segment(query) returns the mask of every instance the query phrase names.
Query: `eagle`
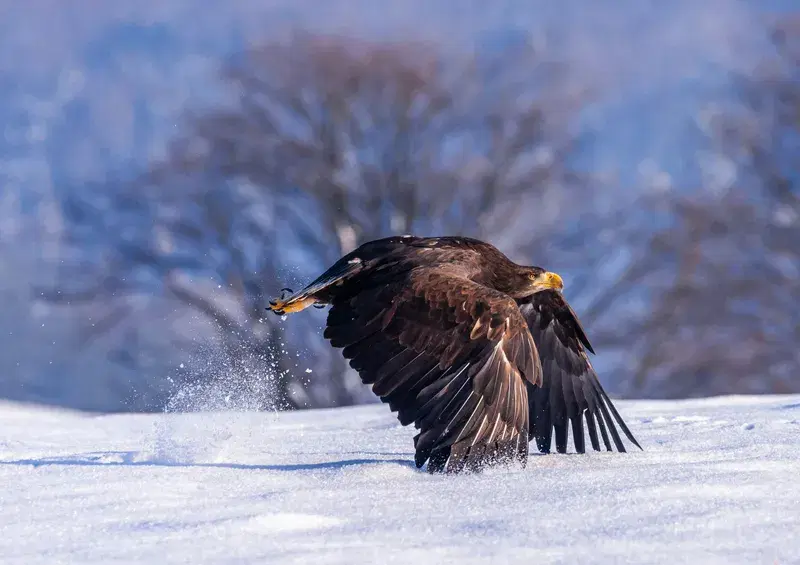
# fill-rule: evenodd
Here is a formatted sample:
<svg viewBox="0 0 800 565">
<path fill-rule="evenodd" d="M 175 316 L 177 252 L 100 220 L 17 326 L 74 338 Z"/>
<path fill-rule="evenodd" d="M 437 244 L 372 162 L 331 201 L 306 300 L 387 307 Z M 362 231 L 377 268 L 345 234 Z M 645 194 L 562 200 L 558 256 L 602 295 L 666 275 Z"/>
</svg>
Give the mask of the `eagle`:
<svg viewBox="0 0 800 565">
<path fill-rule="evenodd" d="M 577 316 L 562 294 L 563 278 L 540 267 L 518 265 L 490 243 L 467 237 L 433 237 L 395 236 L 368 242 L 347 254 L 299 292 L 283 289 L 281 297 L 270 301 L 267 309 L 281 316 L 311 307 L 329 307 L 324 336 L 334 348 L 339 348 L 365 384 L 396 413 L 402 426 L 413 424 L 420 432 L 414 437 L 415 465 L 432 473 L 474 471 L 502 463 L 526 463 L 531 440 L 540 453 L 550 453 L 553 434 L 557 453 L 566 453 L 570 428 L 575 452 L 586 453 L 586 430 L 593 450 L 601 451 L 600 438 L 607 451 L 627 451 L 614 421 L 631 443 L 642 450 L 603 388 L 586 352 L 595 353 Z"/>
</svg>

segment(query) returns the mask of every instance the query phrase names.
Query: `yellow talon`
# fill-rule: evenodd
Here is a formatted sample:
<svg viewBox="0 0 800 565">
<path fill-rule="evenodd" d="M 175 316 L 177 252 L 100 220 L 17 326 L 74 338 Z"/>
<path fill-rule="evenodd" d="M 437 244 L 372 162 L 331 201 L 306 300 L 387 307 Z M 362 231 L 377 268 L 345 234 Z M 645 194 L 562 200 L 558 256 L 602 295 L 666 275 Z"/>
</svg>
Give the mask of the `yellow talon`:
<svg viewBox="0 0 800 565">
<path fill-rule="evenodd" d="M 306 298 L 299 300 L 286 301 L 278 300 L 271 301 L 269 309 L 279 315 L 298 312 L 316 303 L 316 299 L 307 296 Z"/>
</svg>

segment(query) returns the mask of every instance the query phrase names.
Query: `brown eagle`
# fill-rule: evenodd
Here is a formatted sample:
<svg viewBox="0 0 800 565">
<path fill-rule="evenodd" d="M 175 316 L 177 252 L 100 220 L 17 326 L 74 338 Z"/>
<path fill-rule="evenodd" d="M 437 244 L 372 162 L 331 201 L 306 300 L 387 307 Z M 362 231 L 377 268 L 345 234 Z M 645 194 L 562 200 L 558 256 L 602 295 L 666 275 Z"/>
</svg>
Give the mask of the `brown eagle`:
<svg viewBox="0 0 800 565">
<path fill-rule="evenodd" d="M 428 465 L 428 472 L 456 472 L 514 460 L 526 464 L 529 441 L 535 438 L 539 452 L 549 453 L 554 431 L 557 452 L 566 453 L 570 426 L 576 452 L 585 453 L 584 420 L 593 449 L 600 451 L 600 436 L 607 450 L 626 451 L 614 421 L 633 444 L 640 447 L 602 387 L 585 351 L 594 352 L 576 315 L 562 295 L 562 277 L 535 266 L 518 266 L 491 244 L 465 237 L 423 237 L 403 236 L 370 241 L 340 259 L 304 289 L 272 301 L 268 309 L 281 316 L 312 306 L 331 305 L 324 334 L 333 347 L 339 348 L 365 384 L 397 413 L 402 426 L 413 422 L 420 431 L 414 438 L 416 466 Z"/>
</svg>

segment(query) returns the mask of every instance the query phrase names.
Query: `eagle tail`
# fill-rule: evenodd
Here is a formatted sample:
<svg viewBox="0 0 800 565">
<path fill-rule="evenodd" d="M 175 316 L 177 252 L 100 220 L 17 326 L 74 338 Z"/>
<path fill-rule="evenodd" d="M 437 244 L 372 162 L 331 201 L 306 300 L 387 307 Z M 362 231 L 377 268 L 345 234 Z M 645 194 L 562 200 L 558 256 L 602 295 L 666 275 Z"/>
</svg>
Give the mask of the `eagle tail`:
<svg viewBox="0 0 800 565">
<path fill-rule="evenodd" d="M 356 259 L 338 261 L 315 280 L 298 292 L 294 292 L 290 289 L 283 289 L 284 294 L 280 297 L 269 301 L 268 311 L 271 311 L 278 315 L 282 315 L 301 311 L 310 306 L 323 307 L 329 300 L 329 289 L 360 271 L 362 267 L 361 261 Z"/>
</svg>

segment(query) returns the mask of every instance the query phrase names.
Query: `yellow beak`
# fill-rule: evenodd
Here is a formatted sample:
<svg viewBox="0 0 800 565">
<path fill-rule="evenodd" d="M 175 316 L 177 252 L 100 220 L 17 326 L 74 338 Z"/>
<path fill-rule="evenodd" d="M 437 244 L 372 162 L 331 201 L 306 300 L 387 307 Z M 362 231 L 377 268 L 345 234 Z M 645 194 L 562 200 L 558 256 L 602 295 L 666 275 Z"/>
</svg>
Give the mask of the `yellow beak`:
<svg viewBox="0 0 800 565">
<path fill-rule="evenodd" d="M 558 290 L 562 290 L 564 286 L 562 278 L 558 274 L 551 272 L 546 272 L 541 275 L 539 284 L 543 287 L 546 288 Z"/>
</svg>

